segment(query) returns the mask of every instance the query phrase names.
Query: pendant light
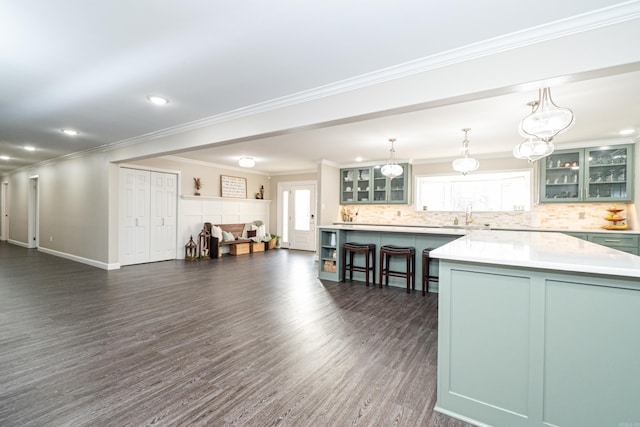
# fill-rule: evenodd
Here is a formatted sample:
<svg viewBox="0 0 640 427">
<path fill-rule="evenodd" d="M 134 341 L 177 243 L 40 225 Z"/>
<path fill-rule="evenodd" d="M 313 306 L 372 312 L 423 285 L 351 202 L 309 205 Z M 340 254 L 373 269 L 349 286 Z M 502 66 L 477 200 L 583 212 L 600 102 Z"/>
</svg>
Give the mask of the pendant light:
<svg viewBox="0 0 640 427">
<path fill-rule="evenodd" d="M 535 138 L 529 138 L 517 146 L 513 150 L 514 157 L 521 159 L 526 159 L 530 163 L 532 163 L 551 154 L 554 150 L 554 143 Z"/>
<path fill-rule="evenodd" d="M 403 174 L 403 167 L 397 164 L 395 159 L 395 155 L 394 142 L 397 140 L 394 138 L 390 138 L 389 141 L 391 142 L 390 159 L 388 163 L 381 167 L 381 174 L 391 179 L 399 176 Z"/>
<path fill-rule="evenodd" d="M 476 170 L 479 166 L 479 161 L 474 158 L 469 157 L 469 147 L 468 149 L 469 142 L 467 138 L 467 134 L 470 128 L 465 128 L 461 130 L 466 134 L 462 143 L 463 147 L 462 152 L 463 157 L 455 160 L 451 163 L 454 170 L 461 173 L 465 175 L 469 172 Z"/>
<path fill-rule="evenodd" d="M 531 114 L 522 119 L 520 126 L 520 130 L 524 137 L 528 137 L 537 138 L 547 142 L 551 141 L 556 135 L 566 130 L 574 122 L 574 116 L 571 109 L 559 107 L 553 102 L 549 87 L 543 89 L 539 89 L 539 99 Z"/>
<path fill-rule="evenodd" d="M 546 140 L 535 137 L 529 137 L 523 142 L 514 147 L 513 152 L 514 157 L 521 159 L 525 159 L 530 163 L 532 163 L 539 159 L 550 155 L 554 150 L 554 144 L 550 140 Z M 536 100 L 527 104 L 531 107 L 533 114 L 538 103 Z"/>
</svg>

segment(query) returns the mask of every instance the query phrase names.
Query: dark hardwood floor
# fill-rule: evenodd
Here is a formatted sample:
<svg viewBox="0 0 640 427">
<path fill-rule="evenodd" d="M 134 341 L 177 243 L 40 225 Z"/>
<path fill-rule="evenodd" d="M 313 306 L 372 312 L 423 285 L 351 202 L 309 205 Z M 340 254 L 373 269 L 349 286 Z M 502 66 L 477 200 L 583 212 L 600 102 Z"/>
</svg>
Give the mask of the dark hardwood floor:
<svg viewBox="0 0 640 427">
<path fill-rule="evenodd" d="M 367 287 L 362 283 L 319 282 L 312 253 L 282 250 L 197 262 L 173 261 L 126 267 L 119 270 L 105 271 L 0 242 L 0 426 L 139 426 L 143 425 L 282 426 L 469 426 L 459 421 L 433 412 L 436 383 L 437 295 L 406 294 L 404 289 Z"/>
</svg>

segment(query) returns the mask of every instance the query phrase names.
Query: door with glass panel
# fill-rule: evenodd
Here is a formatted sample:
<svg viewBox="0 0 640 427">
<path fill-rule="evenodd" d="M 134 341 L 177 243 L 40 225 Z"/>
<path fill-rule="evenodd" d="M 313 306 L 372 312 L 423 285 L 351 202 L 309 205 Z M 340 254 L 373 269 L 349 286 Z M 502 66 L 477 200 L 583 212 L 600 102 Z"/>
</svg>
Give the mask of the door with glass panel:
<svg viewBox="0 0 640 427">
<path fill-rule="evenodd" d="M 281 246 L 285 248 L 304 250 L 315 251 L 316 247 L 316 196 L 315 183 L 283 183 L 279 185 L 279 210 L 278 233 L 281 237 Z"/>
</svg>

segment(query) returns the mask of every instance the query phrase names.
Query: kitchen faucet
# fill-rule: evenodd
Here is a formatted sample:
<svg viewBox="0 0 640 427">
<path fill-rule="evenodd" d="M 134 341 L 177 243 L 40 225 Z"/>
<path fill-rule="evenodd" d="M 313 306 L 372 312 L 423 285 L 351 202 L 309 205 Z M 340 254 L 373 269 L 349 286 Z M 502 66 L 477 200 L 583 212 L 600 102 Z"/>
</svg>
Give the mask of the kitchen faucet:
<svg viewBox="0 0 640 427">
<path fill-rule="evenodd" d="M 470 203 L 468 204 L 467 204 L 465 212 L 465 225 L 468 225 L 472 223 L 473 221 L 472 212 L 472 208 Z"/>
</svg>

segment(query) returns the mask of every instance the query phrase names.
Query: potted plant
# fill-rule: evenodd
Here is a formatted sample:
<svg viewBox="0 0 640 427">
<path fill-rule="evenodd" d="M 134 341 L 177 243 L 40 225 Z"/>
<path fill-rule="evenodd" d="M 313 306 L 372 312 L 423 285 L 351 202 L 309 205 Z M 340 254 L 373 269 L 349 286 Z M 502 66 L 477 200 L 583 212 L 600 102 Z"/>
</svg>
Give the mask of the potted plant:
<svg viewBox="0 0 640 427">
<path fill-rule="evenodd" d="M 270 234 L 271 238 L 267 243 L 267 249 L 280 248 L 280 236 L 279 236 L 275 234 Z"/>
</svg>

